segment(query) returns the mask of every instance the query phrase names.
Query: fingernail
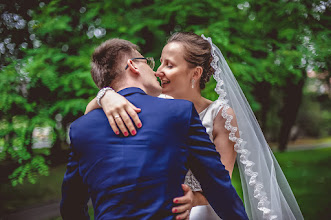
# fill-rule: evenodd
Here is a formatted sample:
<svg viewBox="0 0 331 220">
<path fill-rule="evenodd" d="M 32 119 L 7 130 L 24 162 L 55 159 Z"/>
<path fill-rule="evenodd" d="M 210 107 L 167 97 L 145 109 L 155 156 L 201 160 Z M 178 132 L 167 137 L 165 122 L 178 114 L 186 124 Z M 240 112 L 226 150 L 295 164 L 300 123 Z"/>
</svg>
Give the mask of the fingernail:
<svg viewBox="0 0 331 220">
<path fill-rule="evenodd" d="M 119 131 L 114 132 L 117 134 L 115 135 L 119 135 Z"/>
<path fill-rule="evenodd" d="M 177 200 L 173 201 L 176 203 L 179 201 Z"/>
<path fill-rule="evenodd" d="M 180 217 L 175 218 L 178 220 L 179 220 L 182 218 Z"/>
<path fill-rule="evenodd" d="M 177 211 L 177 209 L 175 209 L 174 208 L 173 213 L 176 213 Z"/>
<path fill-rule="evenodd" d="M 138 123 L 137 127 L 138 125 L 138 128 L 140 128 L 142 127 L 141 123 Z"/>
<path fill-rule="evenodd" d="M 128 133 L 126 132 L 124 132 L 124 136 L 128 136 Z"/>
<path fill-rule="evenodd" d="M 131 135 L 133 135 L 137 134 L 136 133 L 135 129 L 134 131 L 133 129 L 131 133 L 133 134 Z"/>
</svg>

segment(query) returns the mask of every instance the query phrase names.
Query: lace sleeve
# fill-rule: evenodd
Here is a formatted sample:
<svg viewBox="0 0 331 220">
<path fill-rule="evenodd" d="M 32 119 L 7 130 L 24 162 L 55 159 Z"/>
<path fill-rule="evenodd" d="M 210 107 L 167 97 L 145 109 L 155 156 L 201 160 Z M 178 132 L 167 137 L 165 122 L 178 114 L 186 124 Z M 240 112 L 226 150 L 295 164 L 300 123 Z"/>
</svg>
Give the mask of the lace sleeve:
<svg viewBox="0 0 331 220">
<path fill-rule="evenodd" d="M 191 189 L 193 191 L 202 191 L 201 185 L 200 184 L 196 178 L 194 176 L 191 170 L 190 169 L 186 175 L 185 179 L 184 184 L 188 185 Z"/>
</svg>

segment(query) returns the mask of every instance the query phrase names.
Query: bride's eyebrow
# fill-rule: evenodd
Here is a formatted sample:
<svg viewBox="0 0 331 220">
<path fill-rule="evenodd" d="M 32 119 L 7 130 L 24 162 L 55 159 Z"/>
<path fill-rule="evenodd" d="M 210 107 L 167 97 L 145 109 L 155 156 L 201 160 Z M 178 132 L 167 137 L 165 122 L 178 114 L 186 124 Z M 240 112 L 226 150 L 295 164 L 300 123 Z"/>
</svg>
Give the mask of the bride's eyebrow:
<svg viewBox="0 0 331 220">
<path fill-rule="evenodd" d="M 167 58 L 163 60 L 161 57 L 160 60 L 161 64 L 163 62 L 161 61 L 173 63 L 172 60 L 168 59 Z"/>
</svg>

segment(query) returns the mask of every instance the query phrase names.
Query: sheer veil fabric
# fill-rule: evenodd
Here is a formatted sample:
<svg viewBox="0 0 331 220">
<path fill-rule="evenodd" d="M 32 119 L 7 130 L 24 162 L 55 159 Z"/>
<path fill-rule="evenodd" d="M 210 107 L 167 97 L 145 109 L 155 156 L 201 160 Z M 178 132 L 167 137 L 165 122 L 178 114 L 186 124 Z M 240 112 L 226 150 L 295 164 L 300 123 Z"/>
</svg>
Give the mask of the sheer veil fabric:
<svg viewBox="0 0 331 220">
<path fill-rule="evenodd" d="M 207 38 L 203 35 L 201 36 L 211 44 L 213 60 L 211 64 L 215 70 L 214 77 L 217 83 L 215 90 L 219 95 L 218 99 L 225 103 L 220 110 L 223 118 L 226 119 L 225 128 L 230 132 L 229 139 L 235 143 L 234 147 L 237 154 L 237 163 L 239 168 L 244 197 L 244 201 L 247 213 L 250 219 L 258 220 L 266 219 L 270 220 L 274 219 L 281 220 L 298 220 L 303 219 L 302 214 L 285 176 L 284 175 L 267 142 L 251 108 L 234 76 L 222 54 L 218 47 L 212 43 L 211 38 Z M 236 116 L 238 127 L 235 127 L 231 124 L 232 116 L 227 114 L 228 108 L 232 108 Z M 234 135 L 238 129 L 240 137 Z"/>
</svg>

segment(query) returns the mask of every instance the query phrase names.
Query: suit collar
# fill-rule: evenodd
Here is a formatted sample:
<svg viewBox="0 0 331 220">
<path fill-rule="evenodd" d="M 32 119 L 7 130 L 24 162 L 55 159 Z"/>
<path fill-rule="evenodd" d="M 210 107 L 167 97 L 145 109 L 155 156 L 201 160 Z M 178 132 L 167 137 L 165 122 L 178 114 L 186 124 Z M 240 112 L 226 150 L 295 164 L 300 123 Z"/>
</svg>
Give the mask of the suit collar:
<svg viewBox="0 0 331 220">
<path fill-rule="evenodd" d="M 123 96 L 127 96 L 132 94 L 134 93 L 138 93 L 146 95 L 146 94 L 142 89 L 135 87 L 131 87 L 123 89 L 117 92 L 119 93 L 119 94 Z"/>
</svg>

